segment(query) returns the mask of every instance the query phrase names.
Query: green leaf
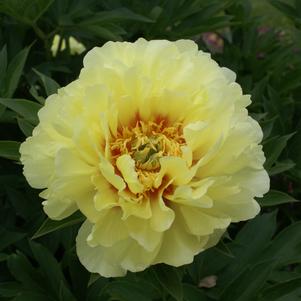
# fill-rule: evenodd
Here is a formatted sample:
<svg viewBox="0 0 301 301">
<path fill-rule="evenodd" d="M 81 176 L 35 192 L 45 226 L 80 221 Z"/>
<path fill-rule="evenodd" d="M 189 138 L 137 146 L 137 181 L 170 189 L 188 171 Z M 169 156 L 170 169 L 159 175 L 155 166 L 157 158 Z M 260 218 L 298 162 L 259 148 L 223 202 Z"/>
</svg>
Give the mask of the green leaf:
<svg viewBox="0 0 301 301">
<path fill-rule="evenodd" d="M 248 222 L 246 224 L 238 233 L 233 242 L 226 244 L 236 258 L 229 258 L 228 264 L 218 275 L 217 287 L 215 289 L 216 294 L 220 295 L 223 291 L 228 289 L 234 282 L 238 282 L 242 275 L 246 270 L 254 267 L 263 251 L 265 249 L 276 230 L 276 211 L 269 213 L 260 215 Z"/>
<path fill-rule="evenodd" d="M 290 271 L 289 269 L 285 270 L 284 270 L 281 268 L 277 270 L 274 270 L 272 274 L 270 275 L 269 280 L 270 281 L 273 283 L 281 283 L 290 281 L 301 277 L 301 274 L 295 269 Z"/>
<path fill-rule="evenodd" d="M 275 7 L 280 10 L 280 11 L 288 16 L 293 19 L 294 19 L 298 18 L 298 14 L 294 8 L 288 4 L 281 1 L 275 0 L 270 0 L 269 2 Z"/>
<path fill-rule="evenodd" d="M 54 299 L 48 296 L 46 291 L 44 294 L 33 291 L 22 291 L 24 292 L 19 293 L 17 297 L 12 300 L 15 301 L 42 301 L 40 300 L 47 301 L 54 301 Z"/>
<path fill-rule="evenodd" d="M 2 297 L 11 298 L 17 296 L 20 290 L 20 284 L 17 282 L 1 282 L 0 285 L 0 296 Z"/>
<path fill-rule="evenodd" d="M 296 165 L 292 160 L 288 159 L 280 162 L 276 162 L 274 166 L 269 170 L 269 175 L 271 176 L 276 175 L 285 171 L 287 171 L 291 169 Z"/>
<path fill-rule="evenodd" d="M 29 92 L 34 98 L 36 100 L 43 105 L 45 104 L 45 98 L 39 95 L 38 90 L 37 92 L 37 87 L 33 85 L 32 85 L 29 90 Z"/>
<path fill-rule="evenodd" d="M 18 125 L 19 127 L 26 137 L 28 137 L 32 135 L 32 132 L 34 128 L 34 126 L 29 122 L 24 119 L 20 118 L 17 118 Z"/>
<path fill-rule="evenodd" d="M 259 259 L 262 260 L 266 260 L 272 258 L 278 262 L 278 265 L 281 265 L 295 263 L 301 263 L 301 255 L 300 251 L 301 241 L 301 222 L 296 222 L 287 227 L 279 233 L 269 246 L 265 249 L 263 253 Z"/>
<path fill-rule="evenodd" d="M 91 273 L 88 283 L 88 287 L 92 285 L 94 284 L 92 283 L 94 283 L 101 278 L 100 274 L 95 273 Z"/>
<path fill-rule="evenodd" d="M 183 299 L 183 289 L 180 277 L 176 268 L 167 265 L 161 264 L 157 266 L 154 269 L 156 276 L 161 284 L 168 294 L 169 294 L 173 297 L 178 301 L 184 300 Z"/>
<path fill-rule="evenodd" d="M 187 284 L 183 284 L 183 290 L 184 300 L 187 301 L 208 301 L 210 300 L 203 291 L 192 285 Z"/>
<path fill-rule="evenodd" d="M 45 276 L 54 295 L 57 296 L 57 299 L 62 301 L 65 300 L 75 301 L 75 300 L 67 286 L 66 281 L 63 274 L 59 264 L 50 252 L 46 248 L 39 244 L 32 241 L 30 241 L 30 246 L 35 258 L 39 264 L 42 271 Z"/>
<path fill-rule="evenodd" d="M 153 300 L 153 295 L 154 295 L 152 287 L 143 281 L 137 281 L 133 280 L 129 281 L 125 280 L 119 280 L 112 282 L 107 285 L 106 292 L 110 295 L 115 299 L 116 297 L 118 300 L 129 301 L 137 301 L 135 300 L 144 301 L 149 301 Z"/>
<path fill-rule="evenodd" d="M 274 206 L 287 203 L 291 203 L 298 202 L 298 201 L 289 195 L 283 192 L 275 190 L 271 190 L 266 194 L 265 193 L 264 197 L 257 200 L 259 204 L 263 207 L 270 206 Z"/>
<path fill-rule="evenodd" d="M 229 248 L 228 248 L 227 244 L 226 244 L 221 240 L 215 247 L 215 249 L 219 252 L 220 252 L 226 256 L 233 258 L 235 257 Z"/>
<path fill-rule="evenodd" d="M 4 84 L 5 84 L 3 96 L 7 98 L 8 98 L 12 97 L 18 85 L 28 54 L 31 47 L 31 46 L 25 48 L 18 53 L 9 64 L 6 72 Z"/>
<path fill-rule="evenodd" d="M 0 253 L 0 263 L 7 260 L 9 257 L 9 255 L 4 253 Z"/>
<path fill-rule="evenodd" d="M 260 123 L 261 126 L 263 131 L 263 139 L 266 140 L 270 136 L 274 126 L 275 121 L 277 120 L 278 116 L 274 116 L 273 118 L 265 120 L 261 122 Z"/>
<path fill-rule="evenodd" d="M 269 170 L 272 166 L 277 160 L 286 146 L 288 141 L 292 138 L 295 133 L 292 133 L 287 135 L 279 137 L 274 137 L 270 139 L 264 144 L 264 148 L 263 148 L 266 155 L 267 159 L 265 163 L 265 168 Z"/>
<path fill-rule="evenodd" d="M 78 211 L 72 215 L 62 220 L 58 221 L 52 220 L 48 218 L 45 219 L 45 220 L 39 228 L 32 237 L 32 239 L 36 239 L 37 238 L 45 235 L 58 230 L 75 225 L 84 221 L 84 216 Z"/>
<path fill-rule="evenodd" d="M 149 18 L 139 14 L 137 14 L 130 10 L 126 8 L 119 8 L 114 10 L 95 13 L 91 18 L 88 18 L 80 23 L 83 25 L 84 23 L 85 25 L 92 24 L 105 24 L 109 22 L 123 21 L 124 20 L 137 21 L 150 23 L 154 22 L 153 20 Z"/>
<path fill-rule="evenodd" d="M 227 301 L 254 301 L 258 295 L 259 290 L 261 289 L 265 282 L 268 278 L 275 264 L 275 260 L 268 260 L 256 265 L 257 266 L 247 268 L 239 277 L 237 277 L 235 281 L 231 283 L 220 297 L 220 300 Z"/>
<path fill-rule="evenodd" d="M 295 291 L 299 291 L 299 295 L 300 297 L 301 285 L 301 275 L 300 278 L 288 281 L 271 286 L 263 291 L 262 295 L 259 301 L 276 301 L 282 297 L 286 296 L 295 292 Z M 297 300 L 297 297 L 296 299 L 293 300 Z"/>
<path fill-rule="evenodd" d="M 0 227 L 0 251 L 4 250 L 6 248 L 16 242 L 20 240 L 26 236 L 26 233 L 15 232 L 9 231 L 2 227 Z"/>
<path fill-rule="evenodd" d="M 9 270 L 12 275 L 28 289 L 35 290 L 33 291 L 39 292 L 43 292 L 43 288 L 41 286 L 41 278 L 39 274 L 33 267 L 30 262 L 21 252 L 17 251 L 17 253 L 15 254 L 10 255 L 10 256 L 7 261 Z"/>
<path fill-rule="evenodd" d="M 92 24 L 80 24 L 77 26 L 85 32 L 90 32 L 93 36 L 101 38 L 107 40 L 118 41 L 122 41 L 122 39 L 121 35 L 108 28 L 105 27 L 107 26 Z"/>
<path fill-rule="evenodd" d="M 98 279 L 89 285 L 89 283 L 88 282 L 87 295 L 87 301 L 102 300 L 104 300 L 101 298 L 100 297 L 105 290 L 109 282 L 109 278 L 106 278 L 102 277 L 99 275 Z"/>
<path fill-rule="evenodd" d="M 20 146 L 20 142 L 12 141 L 0 141 L 0 157 L 1 157 L 12 160 L 18 161 L 20 156 L 19 150 Z"/>
<path fill-rule="evenodd" d="M 33 25 L 45 12 L 54 1 L 55 0 L 2 0 L 0 7 L 0 11 L 11 16 L 16 19 L 29 25 Z"/>
<path fill-rule="evenodd" d="M 46 92 L 47 96 L 51 95 L 55 93 L 57 93 L 57 91 L 60 87 L 60 86 L 56 81 L 51 78 L 47 76 L 35 69 L 33 69 L 35 73 L 39 76 L 42 82 Z"/>
<path fill-rule="evenodd" d="M 23 190 L 17 189 L 11 185 L 5 185 L 5 190 L 7 197 L 8 200 L 14 209 L 14 214 L 21 217 L 25 220 L 28 221 L 32 219 L 36 214 L 38 211 L 40 214 L 40 203 L 36 196 L 35 198 L 30 192 L 28 196 L 25 192 L 25 195 Z M 40 215 L 39 218 L 35 218 L 36 222 L 42 220 Z M 15 183 L 15 181 L 11 180 L 10 183 Z"/>
<path fill-rule="evenodd" d="M 6 45 L 4 45 L 1 50 L 0 55 L 0 89 L 1 93 L 3 88 L 3 82 L 6 74 L 7 64 L 7 49 Z"/>
<path fill-rule="evenodd" d="M 14 111 L 31 123 L 36 124 L 38 123 L 38 118 L 37 114 L 38 112 L 42 106 L 40 104 L 24 99 L 1 98 L 0 98 L 0 104 L 1 104 Z"/>
</svg>

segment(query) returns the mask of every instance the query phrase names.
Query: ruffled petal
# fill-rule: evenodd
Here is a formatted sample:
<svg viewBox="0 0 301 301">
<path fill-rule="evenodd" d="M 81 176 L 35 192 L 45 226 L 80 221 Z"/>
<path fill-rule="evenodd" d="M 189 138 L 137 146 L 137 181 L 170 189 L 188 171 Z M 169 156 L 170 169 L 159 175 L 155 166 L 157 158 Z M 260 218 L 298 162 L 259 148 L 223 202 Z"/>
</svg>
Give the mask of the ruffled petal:
<svg viewBox="0 0 301 301">
<path fill-rule="evenodd" d="M 101 211 L 105 209 L 109 209 L 118 206 L 118 196 L 116 188 L 106 181 L 106 179 L 101 175 L 97 175 L 92 177 L 92 181 L 95 186 L 96 192 L 93 199 L 94 201 L 95 208 L 97 211 Z"/>
<path fill-rule="evenodd" d="M 107 248 L 99 245 L 95 247 L 92 247 L 88 244 L 87 239 L 92 229 L 92 224 L 86 220 L 81 227 L 78 233 L 76 240 L 76 249 L 79 259 L 86 269 L 93 273 L 97 273 L 105 277 L 118 277 L 126 275 L 126 270 L 120 266 L 120 260 L 119 258 L 127 247 L 127 244 L 121 244 L 113 248 Z"/>
<path fill-rule="evenodd" d="M 174 211 L 170 208 L 166 206 L 163 200 L 162 196 L 159 195 L 158 197 L 151 200 L 151 210 L 152 214 L 150 222 L 150 227 L 151 225 L 152 229 L 158 232 L 162 232 L 165 231 L 170 228 L 174 220 L 175 216 Z"/>
<path fill-rule="evenodd" d="M 112 209 L 103 210 L 98 216 L 98 220 L 92 228 L 91 234 L 89 235 L 87 240 L 89 245 L 92 247 L 99 245 L 106 247 L 110 247 L 118 242 L 127 238 L 128 236 L 128 232 L 126 227 L 122 219 L 121 220 L 122 214 L 120 208 L 110 208 Z"/>
<path fill-rule="evenodd" d="M 209 187 L 214 183 L 214 179 L 207 178 L 202 180 L 189 183 L 189 185 L 184 185 L 176 187 L 172 194 L 164 194 L 164 197 L 172 202 L 184 205 L 189 206 L 204 208 L 209 208 L 213 206 L 213 200 L 206 194 Z"/>
<path fill-rule="evenodd" d="M 127 270 L 134 272 L 138 272 L 143 270 L 151 264 L 158 253 L 161 245 L 160 243 L 153 251 L 148 251 L 139 245 L 136 241 L 131 238 L 128 238 L 117 243 L 110 247 L 105 247 L 98 245 L 92 248 L 87 242 L 87 238 L 91 232 L 92 226 L 87 220 L 80 228 L 76 241 L 76 247 L 78 256 L 80 261 L 90 272 L 99 274 L 105 277 L 117 277 L 125 275 Z"/>
<path fill-rule="evenodd" d="M 160 187 L 161 186 L 163 177 L 166 176 L 170 179 L 172 179 L 174 185 L 184 185 L 188 183 L 193 177 L 195 173 L 195 169 L 189 169 L 187 165 L 186 161 L 179 157 L 174 157 L 170 156 L 168 157 L 163 157 L 160 159 L 160 163 L 161 167 L 160 171 L 158 174 L 154 184 L 156 188 Z"/>
<path fill-rule="evenodd" d="M 122 208 L 123 214 L 122 218 L 125 220 L 126 219 L 130 216 L 134 216 L 139 217 L 144 219 L 148 219 L 150 218 L 152 214 L 151 210 L 150 201 L 148 198 L 144 198 L 141 194 L 137 199 L 137 197 L 127 193 L 128 192 L 123 192 L 125 193 L 119 193 L 119 204 Z"/>
<path fill-rule="evenodd" d="M 153 264 L 160 263 L 165 263 L 174 266 L 179 266 L 190 263 L 193 261 L 193 256 L 200 252 L 208 240 L 208 236 L 202 237 L 201 238 L 194 235 L 188 233 L 185 229 L 185 224 L 181 219 L 177 217 L 177 220 L 173 224 L 171 228 L 164 234 L 164 238 L 159 252 Z"/>
<path fill-rule="evenodd" d="M 139 182 L 137 172 L 136 174 L 135 167 L 135 161 L 128 155 L 123 155 L 119 157 L 118 156 L 116 163 L 116 165 L 123 177 L 123 178 L 128 185 L 129 189 L 135 194 L 143 192 L 144 186 Z"/>
<path fill-rule="evenodd" d="M 228 218 L 217 217 L 204 213 L 201 209 L 193 207 L 183 206 L 179 206 L 179 209 L 183 217 L 188 230 L 190 234 L 201 236 L 208 235 L 213 233 L 215 229 L 226 229 L 229 225 L 232 219 Z"/>
<path fill-rule="evenodd" d="M 100 160 L 99 168 L 104 178 L 118 190 L 120 191 L 122 190 L 126 187 L 125 183 L 121 177 L 116 174 L 113 166 L 110 162 L 103 157 L 101 155 Z"/>
<path fill-rule="evenodd" d="M 64 198 L 64 199 L 47 198 L 47 200 L 42 202 L 44 212 L 52 219 L 55 220 L 60 220 L 65 218 L 69 216 L 75 212 L 78 208 L 75 202 L 69 199 Z"/>
<path fill-rule="evenodd" d="M 161 242 L 163 234 L 152 229 L 151 225 L 150 224 L 150 220 L 146 220 L 132 216 L 128 218 L 127 218 L 125 222 L 126 225 L 129 232 L 129 235 L 135 240 L 144 248 L 149 251 L 153 251 Z"/>
</svg>

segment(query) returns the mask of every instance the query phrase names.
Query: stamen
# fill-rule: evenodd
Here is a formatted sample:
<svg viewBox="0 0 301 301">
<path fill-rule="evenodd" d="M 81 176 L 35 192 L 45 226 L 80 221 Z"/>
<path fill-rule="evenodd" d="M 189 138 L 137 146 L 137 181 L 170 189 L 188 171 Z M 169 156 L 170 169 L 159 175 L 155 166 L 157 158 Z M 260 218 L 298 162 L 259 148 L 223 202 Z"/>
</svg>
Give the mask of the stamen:
<svg viewBox="0 0 301 301">
<path fill-rule="evenodd" d="M 137 174 L 140 181 L 145 187 L 145 191 L 153 190 L 153 183 L 160 168 L 160 158 L 166 156 L 182 156 L 181 146 L 185 144 L 185 141 L 183 136 L 181 123 L 177 123 L 172 126 L 165 126 L 165 121 L 161 120 L 159 124 L 151 121 L 147 122 L 142 121 L 138 121 L 134 127 L 130 128 L 126 126 L 119 131 L 115 140 L 111 142 L 110 147 L 113 161 L 116 161 L 117 157 L 124 154 L 129 154 L 134 160 Z"/>
</svg>

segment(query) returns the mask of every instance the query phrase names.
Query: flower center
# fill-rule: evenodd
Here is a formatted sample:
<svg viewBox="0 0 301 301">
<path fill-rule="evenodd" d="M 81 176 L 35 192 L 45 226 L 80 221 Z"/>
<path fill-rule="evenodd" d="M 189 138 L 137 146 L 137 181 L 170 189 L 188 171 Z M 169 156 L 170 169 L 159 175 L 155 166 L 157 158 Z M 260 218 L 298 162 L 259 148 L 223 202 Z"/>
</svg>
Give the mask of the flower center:
<svg viewBox="0 0 301 301">
<path fill-rule="evenodd" d="M 146 190 L 152 189 L 152 184 L 156 176 L 160 169 L 160 158 L 166 156 L 182 156 L 181 146 L 185 144 L 182 132 L 182 123 L 177 123 L 171 126 L 165 126 L 164 120 L 159 123 L 156 123 L 152 121 L 146 122 L 142 121 L 138 121 L 135 126 L 131 128 L 126 126 L 119 131 L 115 140 L 111 142 L 110 147 L 113 160 L 116 160 L 119 155 L 128 154 L 134 159 L 136 171 L 138 173 L 138 177 L 141 183 L 145 186 Z"/>
</svg>

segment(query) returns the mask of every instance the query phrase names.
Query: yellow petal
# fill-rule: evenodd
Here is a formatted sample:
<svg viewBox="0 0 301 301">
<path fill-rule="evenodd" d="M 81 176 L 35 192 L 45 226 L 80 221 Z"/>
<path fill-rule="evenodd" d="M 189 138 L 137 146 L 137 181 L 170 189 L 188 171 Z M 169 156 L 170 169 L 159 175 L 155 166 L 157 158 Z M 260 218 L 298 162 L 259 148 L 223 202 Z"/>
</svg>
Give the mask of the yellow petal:
<svg viewBox="0 0 301 301">
<path fill-rule="evenodd" d="M 123 268 L 132 272 L 137 272 L 145 270 L 148 267 L 153 264 L 153 262 L 158 253 L 159 250 L 161 246 L 160 242 L 156 247 L 156 248 L 150 251 L 144 248 L 140 245 L 134 240 L 133 239 L 129 239 L 128 243 L 128 247 L 126 251 L 125 253 L 124 251 L 124 257 L 122 261 L 121 260 L 121 265 Z"/>
<path fill-rule="evenodd" d="M 130 190 L 135 194 L 143 192 L 143 190 L 144 186 L 142 185 L 138 179 L 138 176 L 135 170 L 135 161 L 128 155 L 123 155 L 119 157 L 118 156 L 116 163 L 117 166 L 122 175 Z"/>
<path fill-rule="evenodd" d="M 35 135 L 26 139 L 26 141 L 21 144 L 20 149 L 20 155 L 21 153 L 20 161 L 24 164 L 23 171 L 26 178 L 30 185 L 35 188 L 41 189 L 47 187 L 54 173 L 54 158 L 55 154 L 60 147 L 64 146 L 64 142 L 60 143 L 54 142 L 52 141 L 52 137 L 38 126 L 34 131 Z"/>
<path fill-rule="evenodd" d="M 54 220 L 60 220 L 65 218 L 69 216 L 75 212 L 78 209 L 75 202 L 69 199 L 62 199 L 48 198 L 47 201 L 43 201 L 42 203 L 43 205 L 43 209 L 45 212 L 49 217 L 50 218 Z"/>
<path fill-rule="evenodd" d="M 94 190 L 90 190 L 81 194 L 78 194 L 78 196 L 76 199 L 76 203 L 79 209 L 86 217 L 86 218 L 92 222 L 96 222 L 98 220 L 99 214 L 99 213 L 95 206 L 94 199 L 95 194 Z"/>
<path fill-rule="evenodd" d="M 118 190 L 120 191 L 123 190 L 126 186 L 123 180 L 120 176 L 116 175 L 115 172 L 114 168 L 111 163 L 103 157 L 101 155 L 100 160 L 99 168 L 104 178 Z"/>
<path fill-rule="evenodd" d="M 93 225 L 86 221 L 80 228 L 76 241 L 77 254 L 81 263 L 91 272 L 100 274 L 105 277 L 115 277 L 124 276 L 127 270 L 134 272 L 142 271 L 151 265 L 159 250 L 160 244 L 152 251 L 147 251 L 131 238 L 121 241 L 110 247 L 104 247 L 99 245 L 92 247 L 86 242 Z"/>
<path fill-rule="evenodd" d="M 193 207 L 185 206 L 179 206 L 179 209 L 184 218 L 186 224 L 189 232 L 194 235 L 202 236 L 212 234 L 215 229 L 226 229 L 229 225 L 232 219 L 228 218 L 217 217 L 204 213 L 201 209 Z"/>
<path fill-rule="evenodd" d="M 214 246 L 218 243 L 222 236 L 225 232 L 225 229 L 215 229 L 213 233 L 209 236 L 208 240 L 205 245 L 204 248 L 205 249 L 210 248 Z"/>
<path fill-rule="evenodd" d="M 218 200 L 215 201 L 214 207 L 214 211 L 223 213 L 225 216 L 229 216 L 233 222 L 244 221 L 255 217 L 260 211 L 260 207 L 258 203 L 253 199 L 247 191 L 243 190 L 241 192 L 235 195 Z"/>
<path fill-rule="evenodd" d="M 193 157 L 192 151 L 190 147 L 186 146 L 181 146 L 182 157 L 186 162 L 188 167 L 190 167 L 192 165 Z"/>
<path fill-rule="evenodd" d="M 182 185 L 186 184 L 191 180 L 195 173 L 194 169 L 189 169 L 187 165 L 186 161 L 179 157 L 174 157 L 171 156 L 167 157 L 162 157 L 160 160 L 161 169 L 154 183 L 156 188 L 157 188 L 161 185 L 163 177 L 166 175 L 168 178 L 173 180 L 173 184 L 178 185 Z"/>
<path fill-rule="evenodd" d="M 126 192 L 121 192 L 123 193 L 119 193 L 119 204 L 122 208 L 123 214 L 122 218 L 125 220 L 126 219 L 130 216 L 134 216 L 139 217 L 143 219 L 147 219 L 151 217 L 152 212 L 151 211 L 150 200 L 142 195 L 138 198 L 134 195 L 132 195 Z"/>
<path fill-rule="evenodd" d="M 92 166 L 87 163 L 81 158 L 79 153 L 78 153 L 74 150 L 73 150 L 65 148 L 61 149 L 57 152 L 55 162 L 55 166 L 56 172 L 59 177 L 72 176 L 85 175 L 88 177 L 92 175 L 96 170 L 97 169 L 93 166 Z"/>
<path fill-rule="evenodd" d="M 107 182 L 105 178 L 100 175 L 99 175 L 92 177 L 92 181 L 96 188 L 97 192 L 95 193 L 94 200 L 95 209 L 98 211 L 101 211 L 105 209 L 109 209 L 114 207 L 118 205 L 118 193 L 116 189 L 110 184 Z"/>
<path fill-rule="evenodd" d="M 118 277 L 126 275 L 126 270 L 121 267 L 119 260 L 119 253 L 121 253 L 123 249 L 127 247 L 126 245 L 118 245 L 119 249 L 115 248 L 107 248 L 99 245 L 96 247 L 92 247 L 87 243 L 87 239 L 92 229 L 92 225 L 86 220 L 81 227 L 78 233 L 76 240 L 76 246 L 77 254 L 81 263 L 86 267 L 86 269 L 93 273 L 98 273 L 105 277 Z"/>
<path fill-rule="evenodd" d="M 245 169 L 237 173 L 232 176 L 231 181 L 232 183 L 236 183 L 240 186 L 250 191 L 253 195 L 257 197 L 261 197 L 266 193 L 269 191 L 270 185 L 270 180 L 268 175 L 266 171 L 264 170 L 257 170 Z"/>
<path fill-rule="evenodd" d="M 107 247 L 111 247 L 118 242 L 127 238 L 128 236 L 128 232 L 126 226 L 121 218 L 122 214 L 120 208 L 115 208 L 107 209 L 99 213 L 97 223 L 93 226 L 91 234 L 88 237 L 88 243 L 91 247 L 95 246 L 100 245 Z"/>
<path fill-rule="evenodd" d="M 174 220 L 175 216 L 173 210 L 166 206 L 161 195 L 158 196 L 158 197 L 151 200 L 151 209 L 152 215 L 150 221 L 150 225 L 154 231 L 162 232 L 165 231 L 170 228 Z"/>
<path fill-rule="evenodd" d="M 177 218 L 170 229 L 164 234 L 164 238 L 159 252 L 153 264 L 158 263 L 165 263 L 174 266 L 179 266 L 193 262 L 193 256 L 200 252 L 208 240 L 208 236 L 200 238 L 186 232 L 184 222 Z"/>
<path fill-rule="evenodd" d="M 163 196 L 169 200 L 175 203 L 191 206 L 203 208 L 209 208 L 213 206 L 213 202 L 211 198 L 206 194 L 208 189 L 214 182 L 214 180 L 210 178 L 209 178 L 189 183 L 189 185 L 185 185 L 176 187 L 174 192 L 170 195 L 167 194 Z"/>
<path fill-rule="evenodd" d="M 153 230 L 150 224 L 150 220 L 148 218 L 147 220 L 139 218 L 132 216 L 130 216 L 130 217 L 126 219 L 125 223 L 128 229 L 129 233 L 130 236 L 135 240 L 144 248 L 149 251 L 153 251 L 158 245 L 160 242 L 161 244 L 162 237 L 162 233 Z"/>
<path fill-rule="evenodd" d="M 197 121 L 193 123 L 191 123 L 189 124 L 184 127 L 183 132 L 185 139 L 186 142 L 191 149 L 193 151 L 199 147 L 205 141 L 202 141 L 201 136 L 202 131 L 204 131 L 208 126 L 208 124 L 202 121 Z"/>
</svg>

